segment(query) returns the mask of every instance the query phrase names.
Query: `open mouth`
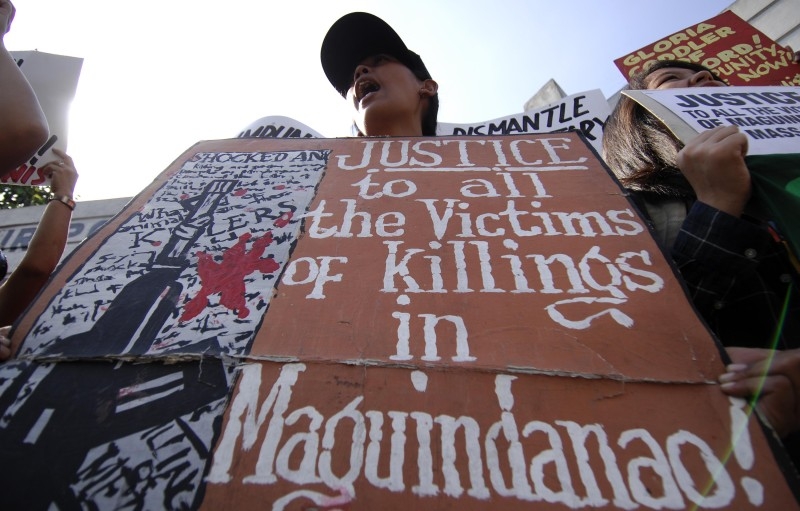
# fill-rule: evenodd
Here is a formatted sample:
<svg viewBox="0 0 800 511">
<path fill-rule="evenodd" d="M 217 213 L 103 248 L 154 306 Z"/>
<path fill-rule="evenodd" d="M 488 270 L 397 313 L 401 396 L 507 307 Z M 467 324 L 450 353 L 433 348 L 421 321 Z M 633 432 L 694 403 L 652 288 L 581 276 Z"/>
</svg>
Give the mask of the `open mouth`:
<svg viewBox="0 0 800 511">
<path fill-rule="evenodd" d="M 368 78 L 364 78 L 359 81 L 356 85 L 355 89 L 356 95 L 357 100 L 360 101 L 370 94 L 379 90 L 380 90 L 380 85 Z"/>
</svg>

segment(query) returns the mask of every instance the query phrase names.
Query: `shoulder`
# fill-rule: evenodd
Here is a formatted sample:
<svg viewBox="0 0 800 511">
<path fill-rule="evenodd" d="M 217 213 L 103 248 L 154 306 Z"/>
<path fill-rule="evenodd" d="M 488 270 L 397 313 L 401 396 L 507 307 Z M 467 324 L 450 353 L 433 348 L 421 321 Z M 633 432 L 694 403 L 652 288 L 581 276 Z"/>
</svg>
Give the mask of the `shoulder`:
<svg viewBox="0 0 800 511">
<path fill-rule="evenodd" d="M 672 197 L 646 192 L 631 191 L 631 198 L 648 220 L 656 238 L 663 246 L 670 247 L 674 242 L 688 213 L 692 201 L 687 199 Z"/>
</svg>

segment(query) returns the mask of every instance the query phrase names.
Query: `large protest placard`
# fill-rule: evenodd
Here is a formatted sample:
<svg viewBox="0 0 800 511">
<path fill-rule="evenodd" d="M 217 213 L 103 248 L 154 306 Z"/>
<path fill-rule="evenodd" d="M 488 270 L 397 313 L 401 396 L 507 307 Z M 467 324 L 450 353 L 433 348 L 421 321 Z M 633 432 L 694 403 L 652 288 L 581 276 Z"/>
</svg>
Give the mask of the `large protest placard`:
<svg viewBox="0 0 800 511">
<path fill-rule="evenodd" d="M 0 182 L 19 185 L 49 185 L 49 180 L 40 170 L 41 166 L 49 161 L 57 159 L 52 152 L 53 147 L 66 151 L 69 107 L 75 95 L 82 65 L 84 59 L 35 51 L 14 51 L 12 55 L 34 91 L 47 120 L 50 130 L 50 136 L 44 145 L 26 162 L 10 173 L 0 178 Z"/>
<path fill-rule="evenodd" d="M 719 509 L 799 509 L 791 488 L 798 482 L 745 402 L 726 398 L 714 382 L 723 369 L 722 351 L 694 312 L 675 273 L 625 194 L 580 134 L 569 132 L 547 135 L 369 139 L 237 139 L 196 143 L 112 220 L 76 249 L 14 331 L 15 360 L 0 366 L 0 473 L 7 486 L 3 499 L 33 509 L 83 507 L 109 509 L 509 509 L 534 504 L 541 509 L 676 509 L 698 506 Z"/>
<path fill-rule="evenodd" d="M 679 60 L 700 64 L 712 70 L 730 85 L 800 85 L 800 65 L 793 63 L 794 52 L 781 46 L 731 11 L 726 11 L 714 17 L 670 35 L 615 60 L 617 67 L 627 79 L 637 73 L 647 69 L 659 60 Z"/>
</svg>

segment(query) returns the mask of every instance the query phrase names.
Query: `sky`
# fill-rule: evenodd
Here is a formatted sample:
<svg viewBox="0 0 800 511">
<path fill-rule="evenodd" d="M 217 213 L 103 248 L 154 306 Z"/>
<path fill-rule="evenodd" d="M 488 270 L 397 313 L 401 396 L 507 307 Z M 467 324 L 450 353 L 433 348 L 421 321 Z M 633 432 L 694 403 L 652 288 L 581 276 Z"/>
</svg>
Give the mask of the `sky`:
<svg viewBox="0 0 800 511">
<path fill-rule="evenodd" d="M 195 142 L 231 138 L 260 117 L 279 115 L 294 118 L 328 137 L 348 137 L 351 115 L 347 105 L 327 81 L 318 59 L 321 42 L 332 22 L 350 11 L 368 11 L 384 19 L 398 32 L 409 48 L 420 54 L 439 87 L 441 122 L 478 123 L 521 112 L 526 101 L 553 78 L 568 95 L 599 88 L 609 98 L 626 83 L 612 61 L 661 38 L 719 14 L 733 0 L 402 0 L 384 1 L 164 0 L 140 3 L 103 0 L 15 0 L 17 14 L 4 42 L 10 51 L 35 50 L 85 59 L 69 118 L 68 148 L 80 175 L 75 194 L 80 201 L 135 196 Z"/>
</svg>

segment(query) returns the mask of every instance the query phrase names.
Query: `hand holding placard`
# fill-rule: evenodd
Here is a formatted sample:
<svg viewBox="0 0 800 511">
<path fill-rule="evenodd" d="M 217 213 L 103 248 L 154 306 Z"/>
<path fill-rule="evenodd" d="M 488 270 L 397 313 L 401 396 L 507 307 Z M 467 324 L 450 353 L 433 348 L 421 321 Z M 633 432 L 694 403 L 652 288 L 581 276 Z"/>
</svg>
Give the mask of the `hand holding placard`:
<svg viewBox="0 0 800 511">
<path fill-rule="evenodd" d="M 701 133 L 687 144 L 677 155 L 677 163 L 683 174 L 688 180 L 700 201 L 736 217 L 740 216 L 750 197 L 751 190 L 750 175 L 744 161 L 748 146 L 747 137 L 735 126 L 715 128 Z"/>
</svg>

